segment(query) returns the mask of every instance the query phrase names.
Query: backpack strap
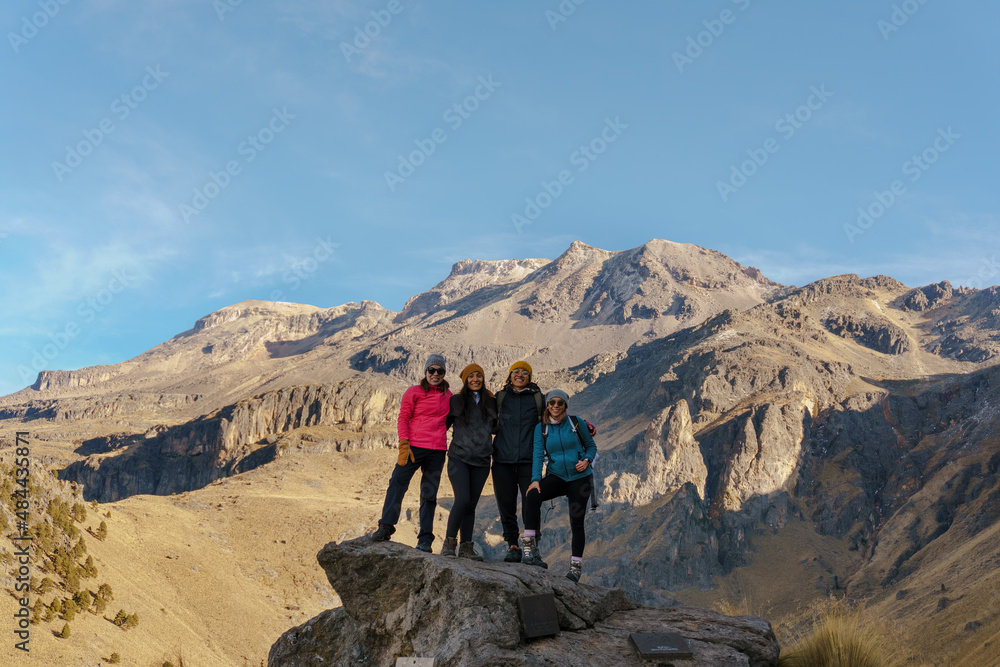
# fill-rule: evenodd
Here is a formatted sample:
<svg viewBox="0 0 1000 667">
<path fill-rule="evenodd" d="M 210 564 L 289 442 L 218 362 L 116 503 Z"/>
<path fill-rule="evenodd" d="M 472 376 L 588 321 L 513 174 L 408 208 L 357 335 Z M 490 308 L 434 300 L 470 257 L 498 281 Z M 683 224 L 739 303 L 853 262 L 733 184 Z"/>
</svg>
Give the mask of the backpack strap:
<svg viewBox="0 0 1000 667">
<path fill-rule="evenodd" d="M 568 416 L 572 432 L 576 434 L 582 450 L 586 452 L 586 447 L 579 430 L 578 418 L 575 416 Z M 543 451 L 547 454 L 547 432 L 548 424 L 543 422 L 542 426 L 543 446 Z"/>
<path fill-rule="evenodd" d="M 586 452 L 586 446 L 580 433 L 578 419 L 576 416 L 569 416 L 572 431 L 576 434 L 582 449 Z"/>
<path fill-rule="evenodd" d="M 543 400 L 541 392 L 534 392 L 534 395 L 538 417 L 539 422 L 543 421 L 544 409 Z"/>
</svg>

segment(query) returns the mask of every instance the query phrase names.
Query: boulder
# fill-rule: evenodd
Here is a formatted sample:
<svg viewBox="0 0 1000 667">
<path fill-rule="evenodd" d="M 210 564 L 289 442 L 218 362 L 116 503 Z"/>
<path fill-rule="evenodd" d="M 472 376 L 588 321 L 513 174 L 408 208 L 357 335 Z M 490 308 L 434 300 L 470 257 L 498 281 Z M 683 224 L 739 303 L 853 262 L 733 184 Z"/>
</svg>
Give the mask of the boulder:
<svg viewBox="0 0 1000 667">
<path fill-rule="evenodd" d="M 638 606 L 620 590 L 572 583 L 564 575 L 567 564 L 552 562 L 550 570 L 520 564 L 445 558 L 391 542 L 377 543 L 366 537 L 342 543 L 329 543 L 318 553 L 318 561 L 344 604 L 284 633 L 270 649 L 268 667 L 311 667 L 321 665 L 394 665 L 397 657 L 436 657 L 438 666 L 621 665 L 650 665 L 631 648 L 628 637 L 630 632 L 673 632 L 686 637 L 695 656 L 681 663 L 693 667 L 763 667 L 777 664 L 779 648 L 769 622 L 752 616 L 728 617 L 715 612 L 683 606 L 657 608 Z M 524 636 L 517 601 L 524 596 L 553 593 L 561 634 L 530 640 Z"/>
</svg>

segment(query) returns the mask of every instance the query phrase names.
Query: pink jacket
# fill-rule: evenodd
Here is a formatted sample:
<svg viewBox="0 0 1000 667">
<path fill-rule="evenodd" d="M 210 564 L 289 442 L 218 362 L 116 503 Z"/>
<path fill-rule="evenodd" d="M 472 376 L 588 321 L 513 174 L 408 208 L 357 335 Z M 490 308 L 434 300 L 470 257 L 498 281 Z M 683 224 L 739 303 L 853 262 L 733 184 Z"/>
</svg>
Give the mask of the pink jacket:
<svg viewBox="0 0 1000 667">
<path fill-rule="evenodd" d="M 437 450 L 446 450 L 446 421 L 450 408 L 451 391 L 432 388 L 426 393 L 420 385 L 415 385 L 408 388 L 403 394 L 397 426 L 399 440 L 408 440 L 411 446 Z"/>
</svg>

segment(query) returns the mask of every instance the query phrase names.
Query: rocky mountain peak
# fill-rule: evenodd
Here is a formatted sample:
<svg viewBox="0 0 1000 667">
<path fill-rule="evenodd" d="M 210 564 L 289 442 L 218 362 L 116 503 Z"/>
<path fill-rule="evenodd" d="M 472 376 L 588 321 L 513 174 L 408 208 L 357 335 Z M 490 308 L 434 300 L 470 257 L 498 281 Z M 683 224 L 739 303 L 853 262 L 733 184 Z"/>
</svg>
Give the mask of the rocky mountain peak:
<svg viewBox="0 0 1000 667">
<path fill-rule="evenodd" d="M 311 314 L 323 309 L 314 306 L 284 302 L 273 302 L 257 300 L 246 300 L 235 304 L 226 306 L 203 317 L 198 319 L 190 332 L 198 332 L 241 319 L 284 317 L 292 315 Z"/>
<path fill-rule="evenodd" d="M 578 240 L 572 243 L 553 263 L 555 270 L 564 270 L 584 264 L 598 263 L 618 253 L 593 247 Z"/>
<path fill-rule="evenodd" d="M 519 282 L 539 268 L 549 264 L 551 260 L 538 258 L 531 258 L 519 260 L 482 260 L 464 259 L 454 264 L 448 277 L 427 291 L 409 299 L 396 319 L 399 323 L 414 317 L 424 317 L 439 308 L 455 302 L 485 288 L 503 286 Z"/>
</svg>

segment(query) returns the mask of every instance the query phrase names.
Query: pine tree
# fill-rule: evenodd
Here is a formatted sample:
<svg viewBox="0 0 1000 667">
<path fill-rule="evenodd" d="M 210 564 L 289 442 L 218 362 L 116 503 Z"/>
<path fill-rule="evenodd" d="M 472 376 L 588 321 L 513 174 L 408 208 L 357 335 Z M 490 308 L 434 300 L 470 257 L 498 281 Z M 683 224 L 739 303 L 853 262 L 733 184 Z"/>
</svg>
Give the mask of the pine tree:
<svg viewBox="0 0 1000 667">
<path fill-rule="evenodd" d="M 108 528 L 106 522 L 102 520 L 99 525 L 96 531 L 95 536 L 98 540 L 103 541 L 107 538 Z"/>
<path fill-rule="evenodd" d="M 99 585 L 97 596 L 107 601 L 110 601 L 114 599 L 114 597 L 111 586 L 107 583 L 103 583 Z"/>
<path fill-rule="evenodd" d="M 79 558 L 87 553 L 87 549 L 85 541 L 82 537 L 80 539 L 74 546 L 71 553 L 75 558 Z"/>
<path fill-rule="evenodd" d="M 80 503 L 75 503 L 72 508 L 72 516 L 74 520 L 78 522 L 83 523 L 86 519 L 87 514 L 85 506 Z"/>
<path fill-rule="evenodd" d="M 70 637 L 70 626 L 67 622 L 62 629 L 58 636 L 61 638 L 66 639 Z"/>
<path fill-rule="evenodd" d="M 100 597 L 96 597 L 93 602 L 94 611 L 98 614 L 103 614 L 106 608 L 108 603 L 105 599 Z"/>
<path fill-rule="evenodd" d="M 120 627 L 127 621 L 128 615 L 124 609 L 120 609 L 117 613 L 114 620 L 114 624 Z"/>
<path fill-rule="evenodd" d="M 80 590 L 80 578 L 79 569 L 75 562 L 73 562 L 70 570 L 66 576 L 64 582 L 67 592 L 74 594 Z"/>
<path fill-rule="evenodd" d="M 85 612 L 90 606 L 92 602 L 92 597 L 89 591 L 85 590 L 82 590 L 73 597 L 75 601 L 78 609 Z"/>
<path fill-rule="evenodd" d="M 54 587 L 54 583 L 50 577 L 44 577 L 41 581 L 38 590 L 39 594 L 45 594 L 49 592 Z"/>
<path fill-rule="evenodd" d="M 30 620 L 32 624 L 38 624 L 42 619 L 43 613 L 43 609 L 47 609 L 44 604 L 39 598 L 35 603 L 32 609 L 32 612 Z"/>
<path fill-rule="evenodd" d="M 77 608 L 76 602 L 71 599 L 66 600 L 63 606 L 63 618 L 67 621 L 71 621 L 75 619 Z"/>
</svg>

